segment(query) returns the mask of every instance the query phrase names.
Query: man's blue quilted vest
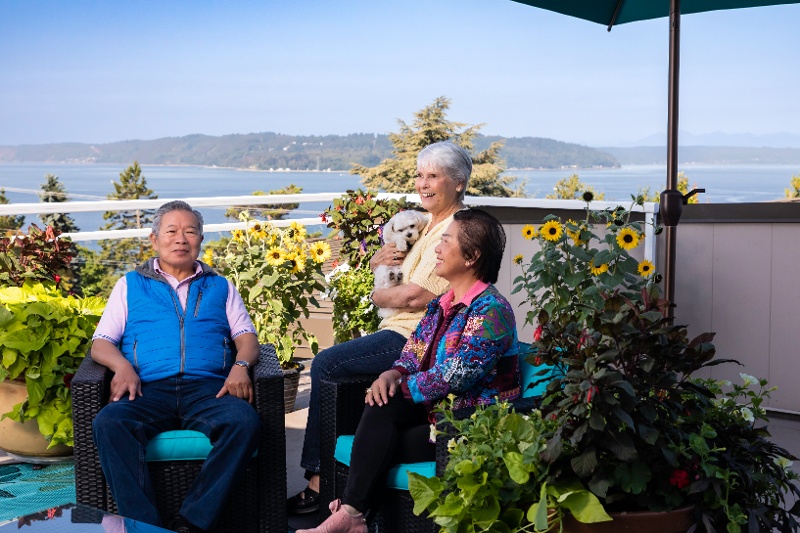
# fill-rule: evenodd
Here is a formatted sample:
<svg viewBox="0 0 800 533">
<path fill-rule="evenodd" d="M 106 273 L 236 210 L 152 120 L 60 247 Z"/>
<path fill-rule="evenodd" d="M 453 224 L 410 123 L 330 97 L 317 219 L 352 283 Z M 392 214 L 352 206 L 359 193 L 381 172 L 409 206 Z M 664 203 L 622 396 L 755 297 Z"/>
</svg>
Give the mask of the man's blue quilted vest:
<svg viewBox="0 0 800 533">
<path fill-rule="evenodd" d="M 164 280 L 153 279 L 135 271 L 126 274 L 127 290 L 128 319 L 121 343 L 121 352 L 133 365 L 143 383 L 182 375 L 192 378 L 225 378 L 233 362 L 233 347 L 226 311 L 228 285 L 226 279 L 208 272 L 191 281 L 185 310 L 181 309 L 176 291 Z"/>
</svg>

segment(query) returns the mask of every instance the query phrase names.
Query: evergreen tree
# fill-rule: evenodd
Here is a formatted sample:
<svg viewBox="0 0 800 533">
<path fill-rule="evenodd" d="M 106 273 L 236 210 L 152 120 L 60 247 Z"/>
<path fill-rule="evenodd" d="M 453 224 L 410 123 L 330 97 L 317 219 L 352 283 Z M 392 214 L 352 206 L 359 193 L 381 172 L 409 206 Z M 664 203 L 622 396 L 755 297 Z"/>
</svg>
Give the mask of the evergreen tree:
<svg viewBox="0 0 800 533">
<path fill-rule="evenodd" d="M 45 176 L 46 181 L 41 186 L 42 193 L 39 195 L 42 202 L 65 202 L 68 200 L 65 188 L 63 184 L 59 182 L 59 178 L 51 173 Z M 63 233 L 69 233 L 78 232 L 79 230 L 73 218 L 68 213 L 48 213 L 44 214 L 40 214 L 40 219 L 44 225 L 49 225 L 59 229 Z"/>
<path fill-rule="evenodd" d="M 351 169 L 351 174 L 358 174 L 366 188 L 396 193 L 415 192 L 414 186 L 416 175 L 416 159 L 420 150 L 433 143 L 443 141 L 450 141 L 464 148 L 472 154 L 474 150 L 474 141 L 482 125 L 470 126 L 464 123 L 446 120 L 446 112 L 450 106 L 450 100 L 445 97 L 439 97 L 429 106 L 416 113 L 414 122 L 410 125 L 400 120 L 400 132 L 390 134 L 389 138 L 393 145 L 393 157 L 385 160 L 373 167 L 354 164 Z M 501 176 L 505 168 L 504 164 L 498 156 L 503 142 L 494 142 L 488 149 L 473 155 L 473 171 L 465 194 L 475 196 L 524 197 L 524 181 L 515 189 L 509 188 L 518 180 L 514 176 Z"/>
<path fill-rule="evenodd" d="M 598 193 L 593 187 L 581 182 L 577 174 L 573 174 L 569 177 L 558 181 L 554 188 L 554 192 L 545 196 L 548 199 L 582 199 L 583 192 L 591 192 L 595 200 L 604 200 L 604 193 Z"/>
<path fill-rule="evenodd" d="M 0 235 L 16 232 L 21 229 L 25 221 L 24 215 L 20 215 L 16 216 L 12 215 L 8 215 L 4 216 L 0 216 Z M 5 189 L 0 188 L 0 205 L 10 204 L 10 202 L 6 196 Z"/>
<path fill-rule="evenodd" d="M 101 248 L 99 262 L 109 269 L 109 273 L 100 285 L 109 290 L 118 277 L 137 266 L 153 255 L 152 248 L 147 237 L 109 240 L 105 240 L 100 243 Z M 146 179 L 141 173 L 141 169 L 137 161 L 131 166 L 121 173 L 119 182 L 113 182 L 114 192 L 108 195 L 108 199 L 126 200 L 131 199 L 155 199 L 159 197 L 147 186 Z M 107 230 L 114 230 L 143 228 L 152 224 L 154 210 L 136 210 L 134 211 L 108 211 L 103 214 L 103 218 L 109 222 L 100 229 Z"/>
</svg>

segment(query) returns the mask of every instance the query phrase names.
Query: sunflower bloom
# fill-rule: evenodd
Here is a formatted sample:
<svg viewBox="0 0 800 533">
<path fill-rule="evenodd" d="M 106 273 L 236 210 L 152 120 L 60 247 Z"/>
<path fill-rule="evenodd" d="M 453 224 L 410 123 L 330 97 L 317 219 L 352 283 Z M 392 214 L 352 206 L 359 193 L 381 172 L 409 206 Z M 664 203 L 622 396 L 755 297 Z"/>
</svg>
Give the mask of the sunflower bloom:
<svg viewBox="0 0 800 533">
<path fill-rule="evenodd" d="M 560 238 L 562 234 L 563 230 L 562 226 L 559 222 L 554 220 L 550 220 L 544 224 L 541 228 L 541 235 L 547 240 L 551 242 L 557 242 Z"/>
<path fill-rule="evenodd" d="M 535 226 L 528 224 L 529 225 L 525 225 L 522 229 L 522 234 L 525 239 L 530 240 L 537 236 L 535 235 L 537 234 Z"/>
<path fill-rule="evenodd" d="M 305 257 L 296 253 L 287 254 L 286 259 L 290 264 L 292 273 L 296 274 L 305 271 Z"/>
<path fill-rule="evenodd" d="M 654 267 L 653 263 L 646 259 L 638 263 L 638 273 L 643 277 L 647 277 L 651 276 L 654 272 Z"/>
<path fill-rule="evenodd" d="M 307 230 L 303 225 L 296 222 L 290 222 L 290 235 L 294 240 L 298 242 L 302 242 L 306 238 L 307 234 Z"/>
<path fill-rule="evenodd" d="M 593 259 L 590 263 L 590 270 L 592 275 L 598 276 L 608 271 L 608 264 L 604 263 L 598 266 L 594 265 Z"/>
<path fill-rule="evenodd" d="M 286 259 L 285 255 L 279 247 L 273 245 L 267 252 L 266 258 L 269 265 L 274 266 L 278 266 L 282 264 Z"/>
<path fill-rule="evenodd" d="M 232 239 L 237 242 L 242 242 L 244 241 L 245 233 L 241 230 L 232 230 Z"/>
<path fill-rule="evenodd" d="M 630 228 L 623 228 L 618 234 L 616 238 L 617 244 L 622 248 L 626 250 L 630 250 L 634 248 L 638 245 L 640 238 L 639 234 L 634 230 Z"/>
<path fill-rule="evenodd" d="M 211 249 L 207 249 L 204 253 L 203 256 L 202 261 L 209 266 L 213 266 L 213 252 Z"/>
<path fill-rule="evenodd" d="M 523 259 L 523 255 L 521 254 L 517 254 L 513 259 L 513 263 L 518 265 L 522 264 Z"/>
<path fill-rule="evenodd" d="M 257 222 L 252 226 L 252 227 L 248 228 L 248 232 L 254 237 L 259 240 L 266 238 L 267 234 L 263 225 Z"/>
<path fill-rule="evenodd" d="M 580 246 L 585 243 L 580 239 L 580 235 L 581 229 L 577 222 L 572 220 L 568 220 L 565 229 L 567 234 L 573 241 L 576 246 Z M 573 230 L 568 227 L 571 225 L 578 227 L 576 230 Z"/>
<path fill-rule="evenodd" d="M 322 263 L 328 259 L 331 255 L 331 251 L 329 243 L 322 241 L 317 241 L 311 245 L 310 250 L 310 254 L 313 260 L 318 263 Z"/>
</svg>

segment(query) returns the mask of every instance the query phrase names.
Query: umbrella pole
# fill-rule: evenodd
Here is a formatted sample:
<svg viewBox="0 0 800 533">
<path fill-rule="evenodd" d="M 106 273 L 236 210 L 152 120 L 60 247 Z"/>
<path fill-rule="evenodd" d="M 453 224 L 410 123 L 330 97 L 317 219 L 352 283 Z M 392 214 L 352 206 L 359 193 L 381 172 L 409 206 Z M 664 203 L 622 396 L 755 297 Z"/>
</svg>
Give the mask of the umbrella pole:
<svg viewBox="0 0 800 533">
<path fill-rule="evenodd" d="M 667 163 L 667 187 L 661 197 L 660 211 L 666 227 L 665 273 L 665 296 L 670 303 L 668 310 L 668 318 L 674 318 L 675 276 L 677 226 L 683 203 L 683 197 L 677 189 L 678 142 L 679 79 L 680 59 L 680 0 L 670 0 L 669 65 Z"/>
</svg>

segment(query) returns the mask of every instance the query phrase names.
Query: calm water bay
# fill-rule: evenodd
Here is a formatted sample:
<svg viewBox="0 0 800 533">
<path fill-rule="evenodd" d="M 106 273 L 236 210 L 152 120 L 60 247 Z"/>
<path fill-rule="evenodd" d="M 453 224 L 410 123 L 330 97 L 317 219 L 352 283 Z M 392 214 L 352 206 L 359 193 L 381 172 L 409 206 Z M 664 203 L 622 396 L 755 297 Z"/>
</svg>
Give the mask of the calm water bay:
<svg viewBox="0 0 800 533">
<path fill-rule="evenodd" d="M 142 165 L 142 172 L 150 188 L 161 198 L 247 195 L 256 190 L 273 190 L 292 184 L 302 187 L 304 192 L 338 192 L 360 187 L 359 177 L 345 172 L 273 172 L 185 166 L 158 166 Z M 689 179 L 690 186 L 705 188 L 707 192 L 699 197 L 701 202 L 725 203 L 769 201 L 783 198 L 793 175 L 800 175 L 800 163 L 796 165 L 688 165 L 680 168 Z M 118 180 L 125 166 L 115 165 L 45 164 L 41 163 L 14 164 L 0 163 L 0 184 L 11 202 L 36 202 L 46 173 L 56 174 L 74 200 L 104 199 L 113 189 L 112 182 Z M 605 193 L 607 200 L 629 201 L 630 195 L 645 187 L 655 192 L 663 189 L 666 179 L 666 166 L 625 166 L 618 169 L 525 170 L 509 171 L 509 175 L 528 179 L 527 191 L 529 195 L 541 198 L 551 192 L 556 182 L 575 173 L 584 182 Z M 84 232 L 99 228 L 103 223 L 101 213 L 78 213 L 73 217 Z M 326 204 L 304 203 L 292 214 L 292 218 L 315 216 L 325 208 Z M 224 207 L 202 209 L 207 223 L 225 222 Z M 38 222 L 38 217 L 29 216 L 27 222 Z"/>
</svg>

